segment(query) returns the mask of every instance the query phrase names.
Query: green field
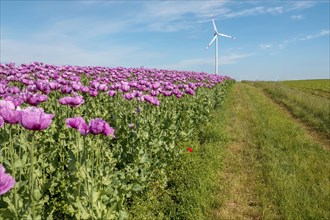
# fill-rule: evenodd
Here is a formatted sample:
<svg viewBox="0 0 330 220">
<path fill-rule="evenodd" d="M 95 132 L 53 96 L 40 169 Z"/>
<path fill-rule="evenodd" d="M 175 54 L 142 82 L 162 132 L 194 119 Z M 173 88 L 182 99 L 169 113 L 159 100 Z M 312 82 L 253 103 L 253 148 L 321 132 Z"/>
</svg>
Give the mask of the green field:
<svg viewBox="0 0 330 220">
<path fill-rule="evenodd" d="M 330 79 L 326 80 L 320 79 L 322 80 L 302 80 L 288 81 L 284 81 L 280 83 L 293 89 L 295 89 L 300 90 L 311 94 L 323 97 L 330 99 Z"/>
</svg>

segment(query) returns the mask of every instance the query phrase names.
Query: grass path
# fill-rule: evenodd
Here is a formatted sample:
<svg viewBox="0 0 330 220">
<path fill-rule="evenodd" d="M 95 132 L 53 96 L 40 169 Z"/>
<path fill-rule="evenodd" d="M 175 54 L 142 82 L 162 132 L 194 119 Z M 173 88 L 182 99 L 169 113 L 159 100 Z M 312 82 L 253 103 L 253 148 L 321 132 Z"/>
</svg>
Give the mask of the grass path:
<svg viewBox="0 0 330 220">
<path fill-rule="evenodd" d="M 237 83 L 231 96 L 231 101 L 227 109 L 227 129 L 229 141 L 224 160 L 224 167 L 219 175 L 219 187 L 215 208 L 210 212 L 213 219 L 330 219 L 330 212 L 328 204 L 330 200 L 330 153 L 317 143 L 309 133 L 288 114 L 258 89 L 250 85 Z"/>
</svg>

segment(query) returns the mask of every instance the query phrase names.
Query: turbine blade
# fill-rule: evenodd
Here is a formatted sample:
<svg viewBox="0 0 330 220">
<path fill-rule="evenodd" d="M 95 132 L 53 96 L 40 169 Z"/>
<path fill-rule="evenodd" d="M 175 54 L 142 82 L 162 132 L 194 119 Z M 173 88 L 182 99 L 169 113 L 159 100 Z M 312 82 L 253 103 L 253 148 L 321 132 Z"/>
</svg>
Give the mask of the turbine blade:
<svg viewBox="0 0 330 220">
<path fill-rule="evenodd" d="M 228 37 L 226 38 L 236 39 L 236 37 L 231 36 L 220 33 L 218 33 L 219 36 Z"/>
<path fill-rule="evenodd" d="M 214 20 L 214 18 L 211 14 L 212 21 L 214 28 L 215 32 L 218 33 Z"/>
<path fill-rule="evenodd" d="M 217 36 L 216 34 L 206 48 L 207 50 L 215 40 L 217 37 Z"/>
</svg>

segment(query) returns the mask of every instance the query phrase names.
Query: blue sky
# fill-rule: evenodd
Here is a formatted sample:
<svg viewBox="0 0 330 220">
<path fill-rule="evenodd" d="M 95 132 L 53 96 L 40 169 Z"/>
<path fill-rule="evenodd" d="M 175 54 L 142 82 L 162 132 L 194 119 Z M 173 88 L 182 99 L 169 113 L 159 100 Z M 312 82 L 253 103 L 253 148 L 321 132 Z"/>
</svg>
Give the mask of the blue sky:
<svg viewBox="0 0 330 220">
<path fill-rule="evenodd" d="M 273 80 L 329 78 L 329 1 L 164 1 L 35 1 L 1 0 L 1 63 L 14 62 L 18 64 L 36 61 L 59 65 L 103 66 L 146 67 L 168 69 L 200 71 L 214 73 L 214 44 L 207 51 L 205 48 L 212 38 L 214 33 L 210 15 L 213 14 L 219 32 L 237 37 L 236 41 L 226 38 L 219 38 L 219 70 L 221 75 L 228 75 L 238 80 Z"/>
</svg>

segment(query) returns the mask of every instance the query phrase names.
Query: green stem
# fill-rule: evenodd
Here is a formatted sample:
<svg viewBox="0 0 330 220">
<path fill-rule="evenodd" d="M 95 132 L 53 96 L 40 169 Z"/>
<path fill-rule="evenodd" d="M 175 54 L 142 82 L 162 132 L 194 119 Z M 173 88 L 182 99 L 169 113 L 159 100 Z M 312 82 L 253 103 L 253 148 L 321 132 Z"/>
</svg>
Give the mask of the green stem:
<svg viewBox="0 0 330 220">
<path fill-rule="evenodd" d="M 91 180 L 90 195 L 90 204 L 91 208 L 92 220 L 94 219 L 93 206 L 93 188 L 94 174 L 94 170 L 95 156 L 95 152 L 96 151 L 92 150 L 92 163 L 91 176 Z"/>
<path fill-rule="evenodd" d="M 32 142 L 30 148 L 30 179 L 29 183 L 30 191 L 30 200 L 32 208 L 32 218 L 33 220 L 36 219 L 35 206 L 35 202 L 33 197 L 34 189 L 34 181 L 35 183 L 34 176 L 34 133 L 32 133 Z"/>
<path fill-rule="evenodd" d="M 42 171 L 43 171 L 42 175 L 43 183 L 41 183 L 45 185 L 46 183 L 46 170 L 45 163 L 46 157 L 45 159 L 46 155 L 46 147 L 47 146 L 43 145 L 43 152 L 42 167 Z"/>
<path fill-rule="evenodd" d="M 12 126 L 13 126 L 12 124 L 9 128 L 9 142 L 10 146 L 9 146 L 11 158 L 10 156 L 11 164 L 12 175 L 13 177 L 16 181 L 16 170 L 14 162 L 15 160 L 15 151 L 13 142 L 12 133 Z M 15 212 L 16 218 L 18 218 L 18 214 L 17 216 L 18 210 L 18 202 L 17 191 L 17 187 L 14 187 L 13 192 L 14 190 L 14 202 Z"/>
<path fill-rule="evenodd" d="M 76 141 L 78 148 L 77 150 L 76 148 L 76 164 L 77 172 L 81 170 L 80 169 L 82 165 L 83 151 L 79 150 L 81 149 L 80 143 L 80 139 L 79 135 L 81 135 L 76 131 L 75 130 L 76 136 Z M 80 183 L 78 187 L 78 198 L 80 197 L 81 191 L 81 187 L 82 185 L 80 181 L 79 181 Z M 79 180 L 79 177 L 78 178 Z"/>
<path fill-rule="evenodd" d="M 89 177 L 88 172 L 88 165 L 87 161 L 90 161 L 93 165 L 93 161 L 90 160 L 93 158 L 89 158 L 88 155 L 86 147 L 86 136 L 84 136 L 83 139 L 83 143 L 84 153 L 85 159 L 83 163 L 84 163 L 85 169 L 85 188 L 88 201 L 91 213 L 92 218 L 93 220 L 93 204 L 92 199 L 93 201 L 92 194 L 92 186 L 89 187 L 88 178 Z M 91 170 L 93 173 L 93 166 Z M 91 152 L 93 152 L 92 150 Z"/>
</svg>

